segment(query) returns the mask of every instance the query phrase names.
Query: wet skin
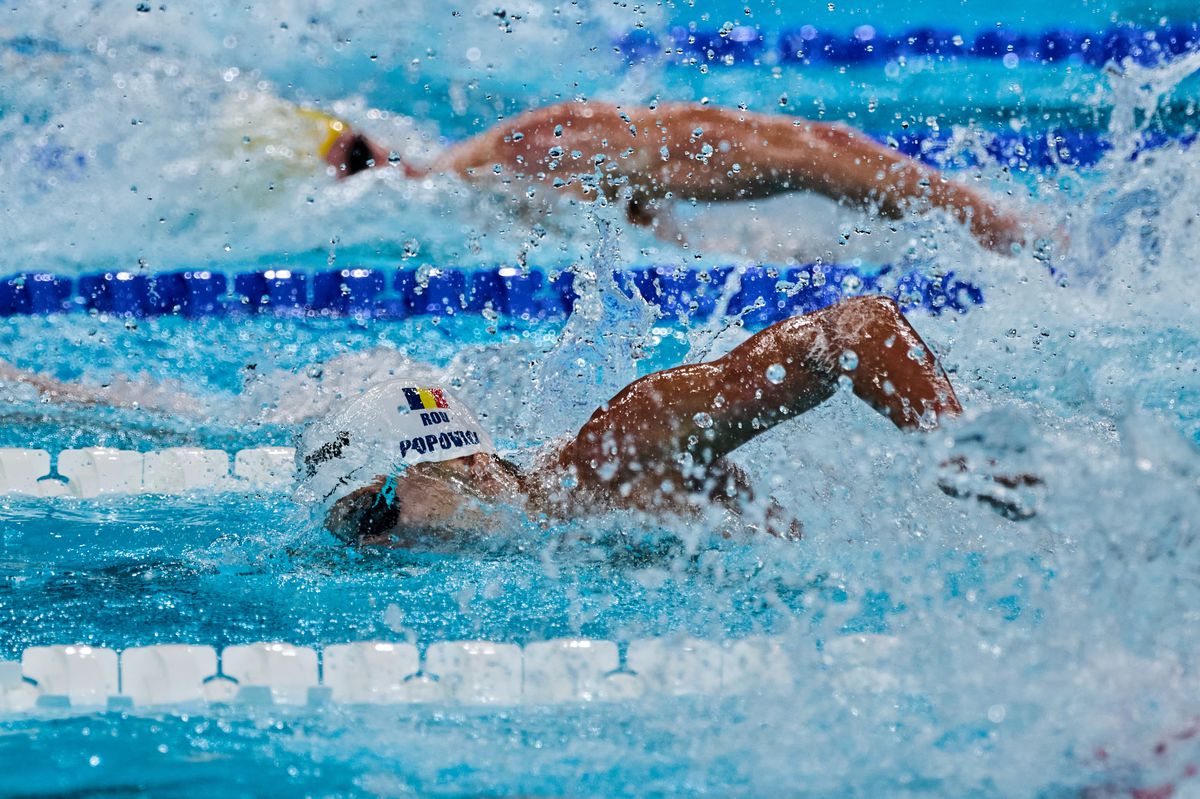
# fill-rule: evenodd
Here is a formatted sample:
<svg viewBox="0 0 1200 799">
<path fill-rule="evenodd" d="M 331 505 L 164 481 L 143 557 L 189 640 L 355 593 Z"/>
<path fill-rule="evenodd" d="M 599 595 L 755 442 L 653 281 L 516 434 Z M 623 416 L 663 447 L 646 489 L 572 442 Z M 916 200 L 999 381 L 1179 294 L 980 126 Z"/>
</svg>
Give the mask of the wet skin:
<svg viewBox="0 0 1200 799">
<path fill-rule="evenodd" d="M 717 360 L 660 371 L 633 382 L 596 411 L 575 436 L 542 459 L 547 466 L 531 474 L 493 455 L 479 454 L 446 462 L 415 464 L 394 481 L 396 502 L 384 528 L 361 536 L 362 515 L 377 507 L 387 476 L 383 475 L 336 503 L 325 525 L 342 538 L 361 544 L 410 547 L 435 540 L 446 543 L 491 529 L 500 507 L 553 518 L 576 518 L 622 509 L 693 518 L 715 503 L 736 512 L 755 499 L 748 480 L 725 456 L 761 433 L 820 404 L 835 393 L 840 377 L 846 376 L 855 394 L 903 429 L 932 429 L 940 419 L 962 413 L 953 389 L 935 357 L 890 299 L 863 296 L 770 326 Z M 799 538 L 800 522 L 771 500 L 765 531 L 781 537 Z M 854 352 L 856 364 L 841 358 L 848 351 Z"/>
<path fill-rule="evenodd" d="M 814 192 L 894 218 L 931 207 L 943 209 L 968 226 L 981 244 L 1005 253 L 1026 237 L 1024 220 L 1004 212 L 980 192 L 875 141 L 849 126 L 691 103 L 661 103 L 652 109 L 588 101 L 561 103 L 522 113 L 446 150 L 434 163 L 423 167 L 402 164 L 410 176 L 453 173 L 472 181 L 507 186 L 515 196 L 524 196 L 529 188 L 567 192 L 593 200 L 599 195 L 626 203 L 629 219 L 637 224 L 655 225 L 662 199 L 713 201 L 751 200 L 794 191 Z M 348 138 L 356 134 L 347 130 L 326 159 L 344 175 Z M 664 224 L 659 233 L 673 239 L 683 235 Z M 380 154 L 374 165 L 387 165 L 386 149 L 372 145 Z"/>
</svg>

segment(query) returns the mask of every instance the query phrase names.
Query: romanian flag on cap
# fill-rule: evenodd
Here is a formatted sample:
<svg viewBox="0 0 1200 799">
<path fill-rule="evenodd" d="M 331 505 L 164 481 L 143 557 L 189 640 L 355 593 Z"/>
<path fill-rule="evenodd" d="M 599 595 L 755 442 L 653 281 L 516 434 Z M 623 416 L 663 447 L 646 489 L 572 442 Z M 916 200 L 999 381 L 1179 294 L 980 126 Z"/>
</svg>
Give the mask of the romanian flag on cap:
<svg viewBox="0 0 1200 799">
<path fill-rule="evenodd" d="M 447 401 L 442 390 L 438 388 L 411 388 L 407 387 L 402 389 L 410 409 L 415 411 L 433 409 L 444 409 L 449 407 Z"/>
</svg>

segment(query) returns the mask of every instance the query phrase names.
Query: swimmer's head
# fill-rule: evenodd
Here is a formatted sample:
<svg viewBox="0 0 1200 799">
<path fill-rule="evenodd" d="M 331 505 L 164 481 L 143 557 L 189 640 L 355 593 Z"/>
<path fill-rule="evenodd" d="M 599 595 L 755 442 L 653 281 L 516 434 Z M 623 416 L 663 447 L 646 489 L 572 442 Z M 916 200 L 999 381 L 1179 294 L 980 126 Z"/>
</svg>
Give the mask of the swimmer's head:
<svg viewBox="0 0 1200 799">
<path fill-rule="evenodd" d="M 458 542 L 464 531 L 480 532 L 497 528 L 497 503 L 510 502 L 521 489 L 521 479 L 513 465 L 489 453 L 478 453 L 448 461 L 422 463 L 409 467 L 401 473 L 378 477 L 370 484 L 352 492 L 335 503 L 325 517 L 325 528 L 345 542 L 360 546 L 399 546 L 418 548 L 441 542 Z"/>
<path fill-rule="evenodd" d="M 369 510 L 368 520 L 378 517 L 380 525 L 399 511 L 391 507 L 398 500 L 394 489 L 389 493 L 388 480 L 394 481 L 419 464 L 444 464 L 452 471 L 456 462 L 470 462 L 473 455 L 491 455 L 496 451 L 492 440 L 468 409 L 445 388 L 403 378 L 372 387 L 360 397 L 349 401 L 306 427 L 297 445 L 297 466 L 301 500 L 314 503 L 321 509 L 327 527 L 341 529 L 345 526 L 339 520 L 352 505 L 360 514 Z M 369 500 L 370 507 L 358 507 Z M 339 513 L 330 513 L 337 505 Z"/>
<path fill-rule="evenodd" d="M 312 140 L 308 142 L 298 142 L 298 148 L 309 149 L 303 145 L 308 144 L 317 157 L 327 161 L 335 145 L 350 129 L 349 125 L 339 118 L 314 108 L 302 107 L 295 107 L 295 115 L 300 120 L 310 123 L 302 126 L 309 129 L 308 134 Z"/>
<path fill-rule="evenodd" d="M 238 163 L 256 165 L 257 170 L 270 169 L 274 174 L 260 182 L 268 184 L 288 176 L 312 175 L 324 167 L 332 166 L 337 177 L 344 178 L 372 168 L 392 164 L 392 153 L 352 127 L 347 121 L 318 108 L 297 105 L 263 91 L 238 96 L 224 103 L 214 118 L 217 140 L 236 148 Z"/>
</svg>

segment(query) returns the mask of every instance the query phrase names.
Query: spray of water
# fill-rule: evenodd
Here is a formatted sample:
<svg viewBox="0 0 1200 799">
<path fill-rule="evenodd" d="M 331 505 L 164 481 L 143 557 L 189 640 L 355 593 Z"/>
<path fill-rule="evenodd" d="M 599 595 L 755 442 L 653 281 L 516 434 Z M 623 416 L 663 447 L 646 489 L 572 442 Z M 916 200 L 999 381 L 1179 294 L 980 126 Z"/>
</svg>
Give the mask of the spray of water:
<svg viewBox="0 0 1200 799">
<path fill-rule="evenodd" d="M 197 391 L 227 412 L 237 435 L 292 425 L 381 375 L 424 369 L 453 382 L 514 448 L 568 433 L 627 381 L 663 361 L 712 357 L 749 334 L 737 323 L 671 333 L 648 306 L 612 281 L 613 268 L 654 259 L 690 265 L 746 257 L 902 260 L 931 270 L 969 274 L 986 288 L 988 305 L 963 317 L 918 318 L 916 325 L 945 362 L 969 412 L 930 436 L 903 435 L 848 395 L 755 441 L 736 455 L 761 492 L 801 511 L 808 538 L 800 545 L 744 536 L 713 545 L 735 522 L 659 526 L 621 515 L 582 526 L 591 538 L 630 533 L 638 524 L 686 545 L 603 573 L 666 607 L 669 627 L 717 637 L 767 628 L 783 634 L 808 675 L 786 702 L 751 701 L 730 709 L 727 723 L 702 723 L 673 705 L 650 713 L 667 736 L 688 725 L 692 748 L 676 754 L 714 791 L 730 786 L 694 763 L 735 751 L 756 794 L 802 783 L 812 795 L 1055 795 L 1091 785 L 1150 785 L 1175 778 L 1190 754 L 1150 757 L 1154 742 L 1195 715 L 1200 496 L 1200 350 L 1193 288 L 1200 153 L 1175 146 L 1131 157 L 1175 87 L 1200 67 L 1198 56 L 1161 68 L 1112 70 L 1102 97 L 1115 146 L 1098 169 L 1037 177 L 981 171 L 996 191 L 1011 191 L 1064 240 L 1052 267 L 1027 250 L 1005 258 L 983 252 L 946 219 L 909 219 L 893 231 L 826 206 L 832 235 L 814 244 L 793 199 L 757 204 L 733 224 L 703 208 L 680 209 L 681 224 L 694 233 L 688 249 L 669 247 L 622 226 L 614 211 L 563 204 L 514 217 L 505 198 L 476 193 L 450 179 L 414 183 L 389 174 L 336 183 L 319 172 L 281 172 L 229 139 L 228 105 L 265 93 L 329 104 L 419 160 L 459 123 L 407 89 L 395 105 L 359 60 L 388 63 L 387 77 L 406 87 L 419 78 L 459 114 L 490 108 L 479 83 L 503 97 L 526 65 L 627 20 L 544 6 L 470 13 L 467 21 L 396 18 L 388 33 L 359 35 L 356 5 L 297 2 L 262 12 L 214 2 L 200 34 L 153 11 L 136 18 L 79 2 L 54 15 L 22 9 L 19 24 L 41 32 L 37 47 L 5 51 L 6 69 L 21 77 L 0 88 L 0 182 L 13 197 L 0 247 L 12 261 L 62 269 L 232 265 L 281 258 L 571 265 L 582 296 L 578 311 L 562 330 L 525 335 L 502 331 L 474 347 L 452 347 L 446 329 L 339 331 L 260 324 L 234 342 L 223 329 L 151 323 L 123 332 L 90 320 L 65 322 L 58 354 L 38 348 L 52 332 L 33 319 L 4 339 L 12 359 L 36 365 L 98 379 L 144 368 L 160 379 L 179 361 L 209 360 Z M 942 464 L 955 455 L 1044 478 L 1026 498 L 1038 516 L 1020 525 L 936 490 Z M 550 575 L 563 586 L 574 630 L 612 612 L 584 578 L 597 550 L 563 545 L 539 528 L 526 540 L 545 547 L 523 589 Z M 651 71 L 612 77 L 582 47 L 579 61 L 555 68 L 591 91 L 634 97 L 663 78 Z M 354 749 L 381 753 L 419 744 L 414 737 L 376 721 L 321 721 L 315 739 L 337 732 Z M 248 558 L 258 569 L 299 569 L 314 582 L 324 570 L 377 567 L 271 559 L 281 544 L 267 524 Z M 234 559 L 239 544 L 227 539 L 193 557 L 205 568 Z M 630 617 L 605 630 L 632 636 L 657 630 L 662 618 Z M 114 361 L 95 363 L 97 327 L 118 344 Z M 311 546 L 317 533 L 292 519 L 286 540 Z M 563 740 L 568 756 L 603 757 L 587 742 Z M 357 96 L 343 98 L 337 75 L 354 75 Z M 445 747 L 431 746 L 430 762 L 457 762 Z M 462 41 L 462 53 L 429 46 L 430 41 Z M 38 410 L 32 397 L 13 396 L 13 407 Z M 138 367 L 146 349 L 168 354 Z"/>
</svg>

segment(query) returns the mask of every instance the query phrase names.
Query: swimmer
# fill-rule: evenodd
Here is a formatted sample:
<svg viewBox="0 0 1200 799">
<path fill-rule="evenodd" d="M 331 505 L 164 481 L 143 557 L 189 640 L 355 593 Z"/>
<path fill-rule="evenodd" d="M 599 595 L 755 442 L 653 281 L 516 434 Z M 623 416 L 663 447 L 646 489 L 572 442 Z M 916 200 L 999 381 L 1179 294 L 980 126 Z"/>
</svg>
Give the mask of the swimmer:
<svg viewBox="0 0 1200 799">
<path fill-rule="evenodd" d="M 402 378 L 380 384 L 305 428 L 296 451 L 302 496 L 320 505 L 328 531 L 357 546 L 414 548 L 463 541 L 503 526 L 499 514 L 515 510 L 532 518 L 573 519 L 622 509 L 695 520 L 713 505 L 737 513 L 755 499 L 748 480 L 726 456 L 763 432 L 800 415 L 830 398 L 844 378 L 857 396 L 902 429 L 930 429 L 962 412 L 952 385 L 928 347 L 890 299 L 863 296 L 770 326 L 715 361 L 671 368 L 638 379 L 600 407 L 572 438 L 540 448 L 537 468 L 525 470 L 498 456 L 492 440 L 471 412 L 446 389 Z M 766 532 L 789 540 L 801 537 L 801 522 L 771 499 L 763 519 Z"/>
<path fill-rule="evenodd" d="M 322 156 L 340 178 L 387 165 L 402 167 L 410 177 L 452 173 L 468 181 L 512 186 L 514 197 L 545 186 L 590 200 L 600 193 L 623 200 L 630 222 L 651 228 L 664 239 L 683 241 L 685 235 L 669 220 L 668 201 L 726 201 L 753 200 L 791 192 L 812 192 L 895 219 L 929 208 L 942 209 L 967 226 L 982 245 L 1005 253 L 1031 233 L 1020 218 L 1002 211 L 982 193 L 873 140 L 847 125 L 691 103 L 661 103 L 652 109 L 581 100 L 524 112 L 446 150 L 426 166 L 408 163 L 346 124 L 321 149 Z"/>
</svg>

